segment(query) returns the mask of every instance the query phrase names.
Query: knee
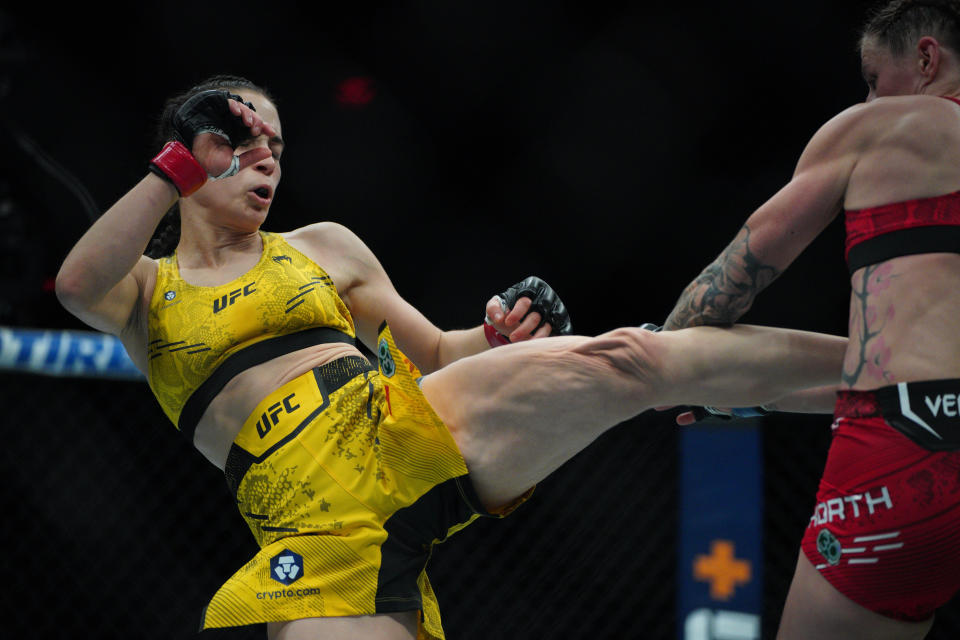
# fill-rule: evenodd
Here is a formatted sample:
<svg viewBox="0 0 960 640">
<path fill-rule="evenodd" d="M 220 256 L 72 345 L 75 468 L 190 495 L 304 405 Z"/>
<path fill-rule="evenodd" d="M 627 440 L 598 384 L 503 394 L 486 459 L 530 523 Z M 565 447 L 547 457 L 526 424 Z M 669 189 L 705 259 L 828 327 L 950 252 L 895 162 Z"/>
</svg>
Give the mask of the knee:
<svg viewBox="0 0 960 640">
<path fill-rule="evenodd" d="M 652 386 L 658 378 L 661 369 L 660 364 L 663 351 L 659 334 L 633 327 L 623 327 L 608 332 L 591 339 L 577 347 L 577 351 L 591 361 L 593 365 L 612 369 L 617 373 L 628 376 L 638 382 Z"/>
</svg>

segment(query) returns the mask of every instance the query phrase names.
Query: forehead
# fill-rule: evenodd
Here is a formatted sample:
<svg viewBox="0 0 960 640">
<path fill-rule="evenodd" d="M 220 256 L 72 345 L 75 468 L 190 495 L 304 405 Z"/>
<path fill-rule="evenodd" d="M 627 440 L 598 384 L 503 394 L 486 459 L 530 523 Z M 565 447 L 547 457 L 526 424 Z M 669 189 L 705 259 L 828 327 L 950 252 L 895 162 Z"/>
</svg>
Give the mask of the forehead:
<svg viewBox="0 0 960 640">
<path fill-rule="evenodd" d="M 245 100 L 253 104 L 258 115 L 273 126 L 279 133 L 280 127 L 280 119 L 276 106 L 261 93 L 244 89 L 232 90 Z"/>
</svg>

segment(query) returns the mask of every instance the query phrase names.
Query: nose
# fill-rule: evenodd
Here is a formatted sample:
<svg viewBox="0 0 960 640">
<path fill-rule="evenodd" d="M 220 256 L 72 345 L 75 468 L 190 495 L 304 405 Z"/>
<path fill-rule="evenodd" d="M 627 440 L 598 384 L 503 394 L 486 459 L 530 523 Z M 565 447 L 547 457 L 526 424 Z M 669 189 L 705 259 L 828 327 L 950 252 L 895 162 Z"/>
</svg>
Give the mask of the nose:
<svg viewBox="0 0 960 640">
<path fill-rule="evenodd" d="M 273 174 L 278 168 L 278 164 L 276 159 L 272 153 L 255 164 L 256 168 L 259 172 L 269 175 Z"/>
</svg>

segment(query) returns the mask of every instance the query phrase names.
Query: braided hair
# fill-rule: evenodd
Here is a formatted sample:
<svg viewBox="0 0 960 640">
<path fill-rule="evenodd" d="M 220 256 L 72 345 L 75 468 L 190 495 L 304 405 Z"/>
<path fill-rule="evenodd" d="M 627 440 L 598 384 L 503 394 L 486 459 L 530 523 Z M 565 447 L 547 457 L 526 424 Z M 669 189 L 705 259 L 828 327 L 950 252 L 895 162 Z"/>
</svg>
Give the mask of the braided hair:
<svg viewBox="0 0 960 640">
<path fill-rule="evenodd" d="M 233 91 L 246 90 L 260 94 L 276 105 L 275 99 L 266 89 L 241 76 L 221 74 L 209 77 L 186 91 L 167 100 L 157 120 L 154 147 L 159 148 L 173 138 L 172 117 L 190 97 L 202 91 L 217 89 Z M 178 244 L 180 235 L 180 217 L 179 204 L 175 203 L 167 212 L 154 233 L 145 253 L 150 257 L 157 258 L 171 255 Z"/>
<path fill-rule="evenodd" d="M 874 39 L 897 57 L 903 55 L 923 36 L 934 36 L 945 46 L 955 52 L 960 53 L 960 0 L 886 0 L 875 7 L 861 30 L 861 45 L 866 38 Z"/>
</svg>

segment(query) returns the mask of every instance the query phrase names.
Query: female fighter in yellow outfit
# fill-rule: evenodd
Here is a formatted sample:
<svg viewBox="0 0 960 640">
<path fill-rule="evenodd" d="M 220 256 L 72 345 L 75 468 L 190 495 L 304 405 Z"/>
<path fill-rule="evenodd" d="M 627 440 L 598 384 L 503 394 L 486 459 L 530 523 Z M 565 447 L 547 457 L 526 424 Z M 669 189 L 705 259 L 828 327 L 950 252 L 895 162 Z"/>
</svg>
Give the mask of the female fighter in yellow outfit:
<svg viewBox="0 0 960 640">
<path fill-rule="evenodd" d="M 526 498 L 533 486 L 613 426 L 652 407 L 679 404 L 743 405 L 767 402 L 794 389 L 825 384 L 839 371 L 846 340 L 809 333 L 751 327 L 699 328 L 662 334 L 626 327 L 595 337 L 548 334 L 568 332 L 564 308 L 544 283 L 530 279 L 487 302 L 488 323 L 469 330 L 441 331 L 398 294 L 374 254 L 346 227 L 325 221 L 282 234 L 261 231 L 279 182 L 283 142 L 279 114 L 266 91 L 241 78 L 216 78 L 171 101 L 167 113 L 171 141 L 151 163 L 151 171 L 114 205 L 76 242 L 57 276 L 57 293 L 64 306 L 91 326 L 118 336 L 148 380 L 163 410 L 211 463 L 222 469 L 261 551 L 215 594 L 204 614 L 205 627 L 266 623 L 272 638 L 443 638 L 438 609 L 424 570 L 432 544 L 481 516 L 503 516 Z M 143 254 L 159 222 L 173 205 L 179 205 L 181 232 L 175 254 L 156 259 Z M 377 355 L 376 368 L 361 355 L 355 338 Z M 799 363 L 788 377 L 780 369 L 787 356 Z"/>
</svg>

